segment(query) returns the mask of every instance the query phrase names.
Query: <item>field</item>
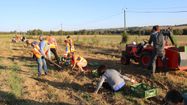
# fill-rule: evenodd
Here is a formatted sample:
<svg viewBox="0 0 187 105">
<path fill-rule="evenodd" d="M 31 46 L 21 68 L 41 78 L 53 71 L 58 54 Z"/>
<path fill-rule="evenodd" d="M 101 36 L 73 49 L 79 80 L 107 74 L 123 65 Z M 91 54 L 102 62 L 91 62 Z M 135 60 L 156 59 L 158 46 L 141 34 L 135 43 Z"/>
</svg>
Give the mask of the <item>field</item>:
<svg viewBox="0 0 187 105">
<path fill-rule="evenodd" d="M 113 68 L 119 70 L 122 74 L 126 74 L 131 77 L 135 79 L 139 82 L 147 83 L 158 88 L 158 96 L 153 98 L 147 99 L 139 98 L 131 95 L 128 90 L 129 83 L 127 83 L 127 88 L 123 91 L 115 93 L 110 92 L 105 89 L 101 89 L 98 94 L 93 94 L 93 92 L 96 87 L 99 78 L 95 78 L 89 73 L 83 73 L 66 68 L 62 71 L 57 71 L 57 68 L 49 65 L 49 75 L 37 78 L 37 65 L 36 61 L 32 59 L 32 56 L 30 52 L 31 47 L 26 47 L 26 44 L 22 42 L 16 43 L 11 43 L 11 39 L 15 35 L 0 35 L 0 82 L 0 105 L 66 105 L 157 105 L 161 103 L 164 96 L 169 89 L 175 88 L 181 91 L 187 90 L 187 72 L 183 71 L 172 71 L 168 72 L 166 76 L 161 73 L 157 73 L 155 77 L 151 78 L 147 76 L 148 70 L 142 68 L 136 64 L 124 65 L 120 64 L 120 60 L 121 50 L 124 49 L 124 45 L 120 46 L 121 36 L 114 35 L 110 36 L 73 36 L 72 38 L 75 43 L 75 47 L 78 53 L 86 58 L 90 62 L 97 62 L 102 64 L 106 64 L 109 68 Z M 59 45 L 58 50 L 59 55 L 62 56 L 65 48 L 64 42 L 65 36 L 56 36 Z M 144 39 L 148 39 L 148 36 L 129 36 L 129 42 L 135 41 L 139 42 Z M 178 45 L 186 45 L 187 36 L 177 36 L 176 38 Z M 30 37 L 29 38 L 35 39 L 39 38 L 36 36 Z M 90 70 L 97 69 L 94 67 L 89 67 Z"/>
</svg>

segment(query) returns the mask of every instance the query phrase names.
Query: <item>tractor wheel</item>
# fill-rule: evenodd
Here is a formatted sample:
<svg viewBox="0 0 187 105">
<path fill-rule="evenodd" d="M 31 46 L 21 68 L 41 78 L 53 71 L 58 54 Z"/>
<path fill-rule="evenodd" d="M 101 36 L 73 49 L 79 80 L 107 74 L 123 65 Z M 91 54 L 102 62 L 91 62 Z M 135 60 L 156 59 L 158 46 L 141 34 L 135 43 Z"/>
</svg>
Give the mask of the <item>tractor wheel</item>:
<svg viewBox="0 0 187 105">
<path fill-rule="evenodd" d="M 129 64 L 130 62 L 130 58 L 126 56 L 122 56 L 121 59 L 121 63 L 125 65 Z"/>
<path fill-rule="evenodd" d="M 151 55 L 152 57 L 151 53 L 147 52 L 143 52 L 140 58 L 140 59 L 139 63 L 142 67 L 147 68 L 150 66 L 151 60 Z"/>
</svg>

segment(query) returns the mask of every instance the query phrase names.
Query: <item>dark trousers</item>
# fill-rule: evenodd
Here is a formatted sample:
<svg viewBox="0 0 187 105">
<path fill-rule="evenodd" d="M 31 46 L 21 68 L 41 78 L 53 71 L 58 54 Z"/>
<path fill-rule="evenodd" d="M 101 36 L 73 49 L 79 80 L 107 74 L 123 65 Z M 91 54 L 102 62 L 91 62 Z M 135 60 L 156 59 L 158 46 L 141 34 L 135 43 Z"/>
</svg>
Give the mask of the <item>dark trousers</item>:
<svg viewBox="0 0 187 105">
<path fill-rule="evenodd" d="M 156 71 L 156 61 L 158 57 L 160 57 L 163 63 L 164 67 L 164 71 L 166 71 L 166 65 L 167 67 L 166 63 L 167 65 L 165 54 L 163 53 L 154 51 L 152 57 L 152 64 L 151 62 L 152 66 L 152 73 L 155 73 Z"/>
<path fill-rule="evenodd" d="M 50 51 L 54 54 L 55 58 L 57 61 L 58 62 L 59 62 L 59 58 L 57 52 L 55 48 L 50 48 Z"/>
</svg>

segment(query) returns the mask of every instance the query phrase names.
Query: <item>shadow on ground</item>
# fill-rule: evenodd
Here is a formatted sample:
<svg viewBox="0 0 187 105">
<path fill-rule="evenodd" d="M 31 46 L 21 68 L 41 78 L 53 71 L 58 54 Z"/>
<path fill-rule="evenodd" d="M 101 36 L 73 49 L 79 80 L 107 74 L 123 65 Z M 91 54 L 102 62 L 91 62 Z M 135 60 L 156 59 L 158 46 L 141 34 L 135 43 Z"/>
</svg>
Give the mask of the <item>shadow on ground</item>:
<svg viewBox="0 0 187 105">
<path fill-rule="evenodd" d="M 14 94 L 1 91 L 0 92 L 0 104 L 3 105 L 72 105 L 72 104 L 64 102 L 54 103 L 56 102 L 52 103 L 54 102 L 41 102 L 30 100 L 24 99 L 20 99 L 16 98 L 16 96 Z"/>
<path fill-rule="evenodd" d="M 17 60 L 20 61 L 25 61 L 26 60 L 30 61 L 34 61 L 36 60 L 31 57 L 21 56 L 11 56 L 13 57 L 9 57 L 7 58 L 13 61 Z"/>
<path fill-rule="evenodd" d="M 136 75 L 142 75 L 147 76 L 149 72 L 148 70 L 144 69 L 137 64 L 133 64 L 133 63 L 128 65 L 124 65 L 119 62 L 121 61 L 115 60 L 108 60 L 93 58 L 87 58 L 87 61 L 90 62 L 96 62 L 102 65 L 103 64 L 107 66 L 108 68 L 115 69 L 122 73 L 123 74 L 130 74 L 135 76 Z M 90 67 L 88 68 L 94 69 L 98 68 L 96 67 Z"/>
<path fill-rule="evenodd" d="M 73 82 L 68 82 L 64 81 L 62 82 L 50 81 L 45 79 L 39 78 L 32 78 L 40 82 L 46 83 L 56 88 L 61 89 L 69 90 L 69 89 L 74 91 L 77 92 L 79 91 L 84 92 L 93 92 L 94 88 L 93 84 L 91 83 L 86 84 L 82 85 L 81 85 L 77 83 L 72 81 Z"/>
<path fill-rule="evenodd" d="M 0 69 L 5 69 L 3 70 L 9 69 L 7 68 L 9 67 L 0 65 Z"/>
</svg>

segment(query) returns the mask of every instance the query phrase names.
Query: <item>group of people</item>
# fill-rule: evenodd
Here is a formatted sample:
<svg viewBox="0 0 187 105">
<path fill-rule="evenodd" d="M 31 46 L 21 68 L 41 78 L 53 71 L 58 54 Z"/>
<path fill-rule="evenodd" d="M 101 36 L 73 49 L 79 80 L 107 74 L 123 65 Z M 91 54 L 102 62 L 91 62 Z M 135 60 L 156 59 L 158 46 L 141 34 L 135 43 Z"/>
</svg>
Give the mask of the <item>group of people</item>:
<svg viewBox="0 0 187 105">
<path fill-rule="evenodd" d="M 47 40 L 44 40 L 44 37 L 42 36 L 39 37 L 40 42 L 38 43 L 35 41 L 31 43 L 31 44 L 33 48 L 32 50 L 33 54 L 37 61 L 38 65 L 38 74 L 39 78 L 41 76 L 42 68 L 44 68 L 44 72 L 46 76 L 47 74 L 47 66 L 45 58 L 46 59 L 50 59 L 50 51 L 54 54 L 57 61 L 58 62 L 59 62 L 58 59 L 59 58 L 57 52 L 57 44 L 56 40 L 52 37 L 51 36 L 47 37 Z M 118 91 L 121 89 L 125 86 L 125 80 L 135 83 L 136 83 L 136 81 L 127 77 L 128 76 L 121 75 L 117 70 L 111 69 L 107 69 L 105 65 L 103 65 L 98 68 L 98 72 L 101 77 L 102 77 L 100 82 L 99 83 L 97 88 L 94 93 L 98 93 L 99 90 L 103 84 L 103 83 L 109 85 L 107 86 L 112 88 L 110 89 L 114 91 Z M 64 40 L 66 47 L 64 57 L 67 58 L 71 58 L 72 68 L 72 69 L 76 69 L 74 68 L 78 67 L 78 70 L 84 71 L 84 67 L 88 66 L 87 65 L 87 60 L 79 55 L 77 54 L 75 54 L 75 50 L 72 39 L 71 39 L 69 35 L 65 41 Z"/>
<path fill-rule="evenodd" d="M 34 41 L 31 43 L 33 56 L 36 60 L 38 65 L 38 75 L 40 78 L 42 71 L 43 68 L 46 76 L 47 74 L 47 68 L 46 59 L 48 60 L 52 60 L 51 55 L 52 54 L 54 55 L 56 62 L 59 66 L 62 62 L 61 63 L 60 58 L 57 52 L 58 50 L 58 45 L 56 40 L 53 36 L 49 35 L 49 36 L 45 38 L 44 36 L 39 36 L 39 43 L 36 41 Z M 84 67 L 88 66 L 87 65 L 87 60 L 81 56 L 76 53 L 75 50 L 74 46 L 73 41 L 70 36 L 67 36 L 65 40 L 64 41 L 66 46 L 65 51 L 63 57 L 63 58 L 68 59 L 70 59 L 70 62 L 72 69 L 76 69 L 76 68 L 81 71 L 84 71 Z"/>
<path fill-rule="evenodd" d="M 57 42 L 54 37 L 50 36 L 49 35 L 46 39 L 46 41 L 43 36 L 39 36 L 39 44 L 37 41 L 33 41 L 30 45 L 34 48 L 32 50 L 33 54 L 37 61 L 38 65 L 38 76 L 40 77 L 42 73 L 42 67 L 44 70 L 45 75 L 47 75 L 47 66 L 45 58 L 46 59 L 51 59 L 50 56 L 50 51 L 55 55 L 55 59 L 56 59 L 58 63 L 59 61 L 58 59 L 59 57 L 57 53 Z M 100 77 L 101 75 L 101 79 L 95 91 L 97 94 L 102 85 L 107 85 L 105 86 L 111 87 L 110 90 L 115 92 L 120 90 L 124 87 L 126 83 L 125 81 L 129 81 L 133 83 L 137 83 L 135 80 L 128 77 L 120 74 L 117 70 L 113 69 L 109 69 L 104 65 L 101 65 L 97 70 Z M 72 69 L 74 69 L 77 67 L 78 70 L 83 71 L 84 71 L 84 67 L 88 66 L 87 65 L 87 60 L 81 56 L 75 53 L 75 49 L 74 47 L 73 40 L 69 37 L 71 36 L 67 36 L 67 37 L 64 41 L 66 46 L 64 56 L 64 58 L 71 58 Z"/>
<path fill-rule="evenodd" d="M 14 38 L 13 37 L 11 41 L 14 43 L 18 42 L 26 40 L 25 39 L 24 35 L 22 38 L 20 35 L 16 34 Z"/>
<path fill-rule="evenodd" d="M 39 44 L 37 41 L 33 41 L 31 44 L 32 48 L 33 47 L 32 51 L 34 56 L 32 57 L 36 58 L 36 59 L 38 66 L 38 76 L 40 77 L 42 73 L 42 69 L 44 69 L 44 72 L 46 76 L 48 73 L 47 68 L 46 59 L 51 59 L 51 52 L 53 53 L 58 64 L 59 62 L 60 64 L 60 60 L 57 52 L 58 48 L 57 42 L 55 38 L 51 36 L 48 36 L 45 40 L 44 36 L 39 36 Z M 97 94 L 102 86 L 107 88 L 114 92 L 116 92 L 122 90 L 125 86 L 127 81 L 134 83 L 137 83 L 137 81 L 124 75 L 120 74 L 117 70 L 113 69 L 109 69 L 106 65 L 102 65 L 98 67 L 97 71 L 99 75 L 101 78 L 94 92 L 95 93 Z M 158 56 L 162 58 L 163 60 L 165 59 L 164 44 L 164 37 L 160 30 L 159 26 L 154 26 L 152 30 L 152 34 L 151 35 L 148 43 L 151 44 L 153 43 L 154 50 L 151 64 L 152 66 L 152 71 L 154 75 L 156 68 L 156 60 Z M 78 70 L 83 71 L 84 71 L 84 67 L 86 67 L 88 63 L 86 59 L 76 53 L 73 41 L 70 36 L 67 36 L 64 42 L 66 46 L 64 55 L 62 56 L 65 58 L 70 58 L 71 62 L 71 66 L 73 70 L 74 69 L 77 67 Z M 184 99 L 178 91 L 173 90 L 168 92 L 164 100 L 165 100 L 165 103 L 182 103 Z M 173 96 L 178 95 L 176 98 Z"/>
</svg>

